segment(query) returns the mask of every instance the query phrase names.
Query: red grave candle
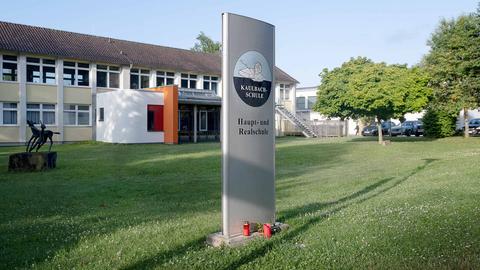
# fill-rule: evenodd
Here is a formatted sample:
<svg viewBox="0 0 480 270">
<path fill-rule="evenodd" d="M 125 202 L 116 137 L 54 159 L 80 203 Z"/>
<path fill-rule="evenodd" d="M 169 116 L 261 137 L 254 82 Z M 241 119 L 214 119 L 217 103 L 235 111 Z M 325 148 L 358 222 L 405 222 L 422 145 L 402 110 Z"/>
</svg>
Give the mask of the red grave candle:
<svg viewBox="0 0 480 270">
<path fill-rule="evenodd" d="M 247 222 L 245 222 L 243 226 L 243 235 L 246 236 L 250 236 L 250 224 Z"/>
</svg>

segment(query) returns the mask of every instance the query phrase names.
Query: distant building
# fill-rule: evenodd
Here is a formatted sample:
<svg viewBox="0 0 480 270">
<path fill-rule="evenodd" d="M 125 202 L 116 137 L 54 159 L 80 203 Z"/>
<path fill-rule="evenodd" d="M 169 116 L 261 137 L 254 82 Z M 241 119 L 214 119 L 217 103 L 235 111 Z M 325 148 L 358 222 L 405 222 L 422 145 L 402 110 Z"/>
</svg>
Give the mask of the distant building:
<svg viewBox="0 0 480 270">
<path fill-rule="evenodd" d="M 319 136 L 328 137 L 355 135 L 355 127 L 358 121 L 350 119 L 343 121 L 337 118 L 330 118 L 317 112 L 313 111 L 313 107 L 316 103 L 318 86 L 313 86 L 311 87 L 300 87 L 296 89 L 296 113 L 298 117 L 306 122 L 320 134 Z"/>
</svg>

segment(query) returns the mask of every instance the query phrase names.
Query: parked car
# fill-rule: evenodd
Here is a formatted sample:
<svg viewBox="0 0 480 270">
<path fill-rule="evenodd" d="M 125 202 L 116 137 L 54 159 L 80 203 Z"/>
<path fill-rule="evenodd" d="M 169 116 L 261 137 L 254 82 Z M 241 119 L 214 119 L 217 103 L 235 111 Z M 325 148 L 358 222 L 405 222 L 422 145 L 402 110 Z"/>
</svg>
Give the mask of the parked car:
<svg viewBox="0 0 480 270">
<path fill-rule="evenodd" d="M 414 121 L 413 128 L 413 134 L 418 137 L 418 136 L 423 135 L 424 135 L 424 130 L 423 123 L 421 121 L 417 120 L 418 121 Z"/>
<path fill-rule="evenodd" d="M 377 136 L 378 132 L 378 129 L 376 125 L 370 125 L 363 128 L 362 133 L 361 131 L 362 136 Z"/>
<path fill-rule="evenodd" d="M 469 124 L 469 134 L 476 135 L 478 135 L 478 131 L 480 127 L 480 118 L 470 119 L 468 126 Z"/>
<path fill-rule="evenodd" d="M 397 136 L 402 135 L 402 124 L 400 124 L 393 126 L 391 129 L 391 134 L 389 134 L 393 137 Z"/>
<path fill-rule="evenodd" d="M 472 132 L 472 135 L 475 136 L 480 136 L 480 126 L 475 128 L 474 128 Z"/>
<path fill-rule="evenodd" d="M 390 121 L 384 121 L 386 122 L 382 122 L 382 131 L 384 135 L 390 135 L 391 129 L 393 127 L 396 125 L 394 122 Z"/>
<path fill-rule="evenodd" d="M 370 125 L 366 127 L 363 129 L 361 134 L 364 136 L 378 136 L 378 128 L 376 124 L 370 124 Z M 390 130 L 395 124 L 394 122 L 390 121 L 384 121 L 386 122 L 382 122 L 382 134 L 384 135 L 388 135 L 390 134 Z"/>
<path fill-rule="evenodd" d="M 410 136 L 412 135 L 419 136 L 424 134 L 423 122 L 416 120 L 414 121 L 406 121 L 402 123 L 399 125 L 392 127 L 391 132 L 391 136 L 397 136 L 401 135 Z"/>
</svg>

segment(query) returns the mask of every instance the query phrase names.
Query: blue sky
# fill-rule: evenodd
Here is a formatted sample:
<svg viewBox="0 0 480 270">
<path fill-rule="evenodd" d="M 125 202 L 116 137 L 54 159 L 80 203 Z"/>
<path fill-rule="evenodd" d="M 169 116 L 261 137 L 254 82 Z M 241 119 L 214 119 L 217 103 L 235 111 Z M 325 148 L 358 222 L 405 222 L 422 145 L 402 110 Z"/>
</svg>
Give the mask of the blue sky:
<svg viewBox="0 0 480 270">
<path fill-rule="evenodd" d="M 54 1 L 50 0 L 38 1 L 18 1 L 6 1 L 1 4 L 0 20 L 136 41 L 188 49 L 192 47 L 199 32 L 203 31 L 216 40 L 221 40 L 221 12 L 231 12 L 264 20 L 276 26 L 276 64 L 301 82 L 300 86 L 309 86 L 318 84 L 320 80 L 318 76 L 322 69 L 336 67 L 353 56 L 365 56 L 377 61 L 384 61 L 388 63 L 406 63 L 410 65 L 417 63 L 428 50 L 426 42 L 441 18 L 450 18 L 476 10 L 478 0 L 373 1 L 265 1 L 140 1 Z"/>
</svg>

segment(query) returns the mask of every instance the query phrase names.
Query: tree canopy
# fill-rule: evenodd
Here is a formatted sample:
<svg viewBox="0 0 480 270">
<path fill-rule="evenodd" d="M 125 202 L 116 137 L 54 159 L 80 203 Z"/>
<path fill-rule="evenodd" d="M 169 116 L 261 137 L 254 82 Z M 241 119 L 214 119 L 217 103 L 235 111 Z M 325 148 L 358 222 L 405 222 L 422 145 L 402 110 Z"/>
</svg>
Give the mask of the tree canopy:
<svg viewBox="0 0 480 270">
<path fill-rule="evenodd" d="M 480 8 L 477 12 L 466 15 L 459 16 L 458 18 L 449 20 L 443 19 L 435 30 L 427 44 L 430 46 L 430 51 L 424 58 L 421 64 L 429 74 L 431 78 L 430 84 L 434 90 L 434 97 L 432 101 L 434 107 L 442 107 L 446 111 L 454 112 L 456 115 L 460 109 L 478 108 L 480 104 Z M 465 135 L 468 136 L 468 129 Z"/>
<path fill-rule="evenodd" d="M 201 33 L 196 37 L 197 41 L 191 49 L 192 51 L 210 53 L 216 53 L 220 52 L 221 48 L 221 44 L 220 42 L 216 42 L 214 41 L 203 32 L 199 32 Z"/>
<path fill-rule="evenodd" d="M 365 57 L 353 58 L 330 71 L 326 69 L 320 74 L 322 81 L 318 89 L 315 110 L 331 117 L 339 117 L 343 119 L 349 117 L 355 118 L 362 117 L 375 117 L 378 121 L 385 120 L 395 117 L 402 117 L 405 113 L 421 111 L 427 105 L 432 90 L 427 86 L 429 79 L 423 71 L 417 67 L 409 68 L 405 65 L 388 65 L 384 63 L 376 63 Z M 379 139 L 381 142 L 381 128 L 379 128 Z"/>
<path fill-rule="evenodd" d="M 434 89 L 436 101 L 449 103 L 459 108 L 477 106 L 479 105 L 480 97 L 480 16 L 478 12 L 448 20 L 442 20 L 436 30 L 431 37 L 427 44 L 431 47 L 430 51 L 425 57 L 422 63 L 424 67 L 429 73 L 431 77 L 431 84 Z"/>
</svg>

